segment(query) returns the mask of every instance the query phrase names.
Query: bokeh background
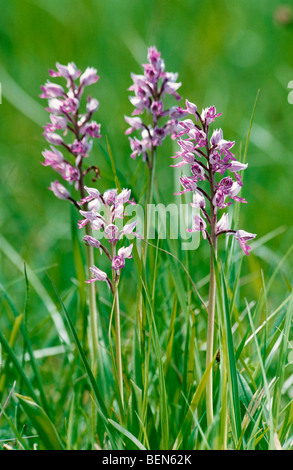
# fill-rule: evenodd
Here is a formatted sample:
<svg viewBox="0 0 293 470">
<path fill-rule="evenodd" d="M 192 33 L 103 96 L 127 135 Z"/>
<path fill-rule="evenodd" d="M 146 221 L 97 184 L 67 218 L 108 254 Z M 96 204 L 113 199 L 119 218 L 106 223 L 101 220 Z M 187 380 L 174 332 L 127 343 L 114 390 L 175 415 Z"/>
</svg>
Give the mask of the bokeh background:
<svg viewBox="0 0 293 470">
<path fill-rule="evenodd" d="M 108 136 L 122 184 L 131 187 L 138 199 L 144 185 L 144 170 L 138 161 L 131 160 L 124 115 L 131 115 L 132 107 L 128 99 L 131 72 L 140 73 L 150 45 L 155 45 L 161 51 L 168 71 L 178 72 L 181 83 L 181 95 L 203 107 L 214 105 L 222 114 L 216 125 L 223 128 L 226 140 L 236 140 L 236 155 L 243 151 L 256 96 L 260 89 L 247 156 L 248 166 L 242 195 L 249 203 L 240 207 L 241 228 L 267 238 L 265 245 L 259 246 L 248 260 L 251 277 L 254 270 L 272 271 L 292 243 L 292 223 L 293 135 L 292 128 L 293 106 L 288 102 L 289 84 L 293 79 L 293 9 L 290 1 L 268 0 L 119 0 L 2 0 L 0 12 L 0 79 L 2 87 L 2 103 L 0 107 L 0 226 L 1 233 L 20 257 L 7 257 L 6 245 L 2 245 L 0 256 L 0 280 L 11 293 L 19 306 L 23 304 L 24 295 L 18 296 L 24 289 L 22 259 L 45 282 L 45 271 L 49 272 L 61 290 L 69 288 L 74 272 L 72 253 L 69 204 L 55 198 L 47 188 L 56 176 L 53 171 L 41 165 L 42 152 L 47 145 L 42 136 L 42 126 L 47 122 L 46 103 L 39 98 L 40 86 L 48 79 L 48 68 L 54 68 L 56 61 L 66 64 L 72 60 L 82 69 L 89 65 L 97 68 L 101 80 L 90 89 L 91 95 L 98 98 L 101 105 L 95 119 L 102 124 L 103 139 L 93 145 L 92 163 L 99 166 L 103 177 L 99 183 L 101 190 L 114 184 L 109 161 L 104 153 Z M 165 203 L 173 202 L 174 170 L 169 167 L 175 144 L 167 140 L 158 156 L 157 179 Z M 208 260 L 208 254 L 200 250 L 194 255 L 195 263 Z M 289 257 L 286 276 L 291 276 Z"/>
</svg>

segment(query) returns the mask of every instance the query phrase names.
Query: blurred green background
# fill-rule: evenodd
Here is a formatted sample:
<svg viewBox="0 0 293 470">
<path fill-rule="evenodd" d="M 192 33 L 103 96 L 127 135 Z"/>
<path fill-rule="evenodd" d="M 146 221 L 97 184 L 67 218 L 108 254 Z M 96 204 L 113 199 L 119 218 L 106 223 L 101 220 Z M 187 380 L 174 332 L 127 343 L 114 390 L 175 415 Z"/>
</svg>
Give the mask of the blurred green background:
<svg viewBox="0 0 293 470">
<path fill-rule="evenodd" d="M 98 185 L 103 189 L 113 185 L 110 164 L 100 147 L 106 148 L 106 133 L 109 139 L 122 184 L 132 187 L 135 196 L 139 196 L 144 185 L 144 168 L 129 158 L 130 152 L 124 115 L 130 115 L 133 109 L 128 99 L 131 72 L 140 73 L 150 45 L 156 45 L 165 61 L 167 70 L 179 73 L 181 95 L 203 107 L 214 105 L 222 115 L 215 126 L 223 128 L 226 140 L 236 140 L 236 157 L 244 147 L 256 95 L 260 90 L 247 157 L 249 165 L 242 194 L 249 203 L 241 206 L 241 228 L 257 234 L 259 239 L 274 231 L 278 234 L 254 252 L 248 262 L 252 271 L 261 265 L 264 271 L 273 269 L 292 242 L 292 221 L 293 135 L 292 128 L 293 106 L 288 103 L 288 84 L 293 78 L 293 10 L 288 1 L 270 0 L 168 0 L 11 0 L 7 2 L 1 0 L 0 21 L 0 78 L 2 89 L 0 129 L 1 201 L 0 220 L 1 232 L 31 268 L 42 276 L 47 268 L 60 289 L 67 289 L 74 274 L 72 255 L 69 205 L 55 198 L 47 188 L 56 175 L 51 169 L 41 166 L 42 152 L 48 145 L 42 137 L 42 127 L 47 121 L 46 102 L 39 98 L 40 86 L 48 79 L 48 68 L 55 68 L 56 61 L 66 64 L 73 60 L 81 70 L 89 65 L 98 68 L 100 81 L 89 89 L 89 93 L 101 102 L 95 119 L 102 124 L 103 139 L 94 144 L 91 161 L 100 167 L 103 178 Z M 167 139 L 158 156 L 157 178 L 165 203 L 173 202 L 174 170 L 169 166 L 175 145 Z M 1 250 L 0 280 L 13 292 L 23 289 L 22 266 L 16 267 Z M 207 259 L 207 254 L 198 249 L 194 260 Z M 14 300 L 22 304 L 23 297 Z"/>
</svg>

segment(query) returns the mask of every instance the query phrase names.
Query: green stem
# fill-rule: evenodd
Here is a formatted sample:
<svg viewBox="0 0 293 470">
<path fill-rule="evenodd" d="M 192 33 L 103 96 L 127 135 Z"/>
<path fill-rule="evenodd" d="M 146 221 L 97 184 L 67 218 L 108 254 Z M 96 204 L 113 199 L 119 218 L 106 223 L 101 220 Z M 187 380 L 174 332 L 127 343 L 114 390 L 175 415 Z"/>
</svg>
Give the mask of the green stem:
<svg viewBox="0 0 293 470">
<path fill-rule="evenodd" d="M 115 293 L 115 331 L 116 353 L 116 358 L 117 366 L 118 380 L 121 399 L 122 405 L 124 408 L 124 403 L 123 382 L 123 369 L 122 365 L 121 344 L 121 339 L 120 328 L 121 330 L 120 321 L 120 311 L 119 300 L 118 287 L 117 284 L 114 291 Z"/>
<path fill-rule="evenodd" d="M 99 350 L 98 327 L 98 316 L 96 300 L 96 290 L 95 283 L 89 283 L 88 286 L 89 312 L 90 337 L 91 349 L 91 358 L 92 370 L 95 377 L 97 373 L 97 365 Z M 93 246 L 87 245 L 86 247 L 87 274 L 90 279 L 91 273 L 89 268 L 94 265 L 94 250 Z M 82 158 L 79 165 L 80 178 L 79 182 L 80 194 L 82 199 L 86 197 L 86 192 L 84 188 L 84 178 L 82 166 Z M 92 231 L 89 223 L 85 227 L 86 235 L 92 236 Z M 89 210 L 86 202 L 83 207 L 83 210 Z"/>
<path fill-rule="evenodd" d="M 94 283 L 89 283 L 88 286 L 89 312 L 90 336 L 92 356 L 92 369 L 94 376 L 96 376 L 97 370 L 97 362 L 99 351 L 98 326 L 98 317 L 96 301 L 96 289 Z M 87 244 L 86 248 L 87 270 L 89 278 L 91 275 L 89 268 L 94 265 L 94 251 L 93 246 Z M 89 225 L 87 223 L 86 228 L 86 234 L 92 236 L 92 231 Z"/>
<path fill-rule="evenodd" d="M 211 245 L 210 264 L 210 274 L 209 295 L 208 314 L 207 337 L 206 364 L 207 368 L 211 362 L 213 358 L 214 336 L 215 307 L 216 289 L 215 272 L 214 265 L 213 252 L 213 248 Z M 207 380 L 206 389 L 206 398 L 207 418 L 207 422 L 208 426 L 212 424 L 213 418 L 213 380 L 212 369 Z"/>
<path fill-rule="evenodd" d="M 225 332 L 223 332 L 222 339 L 222 351 L 220 359 L 221 361 L 222 379 L 221 377 L 222 383 L 222 399 L 221 403 L 220 422 L 219 444 L 218 447 L 221 450 L 227 450 L 228 425 L 228 417 L 227 408 L 228 404 L 227 393 L 227 358 L 226 341 Z"/>
<path fill-rule="evenodd" d="M 156 149 L 152 148 L 150 155 L 150 159 L 148 162 L 148 169 L 149 169 L 147 190 L 145 207 L 144 222 L 144 239 L 148 241 L 149 228 L 149 224 L 151 212 L 149 207 L 152 202 L 153 198 L 153 194 L 155 174 L 156 154 Z M 144 307 L 143 309 L 143 290 L 141 285 L 139 296 L 139 310 L 141 330 L 141 340 L 142 354 L 144 354 L 145 346 L 145 336 L 146 316 L 146 312 Z M 148 243 L 143 243 L 142 250 L 142 264 L 144 271 L 144 275 L 146 275 L 147 251 L 148 247 Z M 144 369 L 145 365 L 143 360 L 142 373 L 143 378 L 144 376 Z"/>
<path fill-rule="evenodd" d="M 142 375 L 144 384 L 143 405 L 142 410 L 143 422 L 145 422 L 147 412 L 148 400 L 148 376 L 150 356 L 151 345 L 149 340 L 149 345 L 148 350 L 145 355 L 145 335 L 146 315 L 146 311 L 142 309 L 142 289 L 140 295 L 140 306 L 142 314 L 141 324 L 142 332 L 142 351 L 144 360 L 142 362 Z M 148 206 L 152 203 L 153 197 L 154 180 L 155 174 L 156 153 L 156 149 L 153 148 L 150 156 L 150 160 L 148 168 L 149 170 L 146 200 L 145 208 L 144 227 L 144 239 L 148 241 L 149 223 L 149 219 L 150 213 L 148 213 Z M 146 267 L 147 255 L 147 251 L 148 243 L 144 243 L 142 247 L 142 259 L 144 268 Z M 155 282 L 153 284 L 152 303 L 152 307 L 154 306 L 154 302 Z M 152 322 L 149 329 L 149 339 L 151 337 Z M 141 427 L 140 434 L 140 440 L 143 432 L 143 427 Z"/>
<path fill-rule="evenodd" d="M 151 213 L 150 214 L 149 206 L 152 202 L 153 198 L 154 180 L 155 174 L 156 154 L 156 150 L 157 149 L 153 148 L 150 155 L 148 180 L 146 200 L 145 210 L 144 225 L 144 239 L 146 240 L 148 239 L 149 225 L 149 221 Z M 143 261 L 144 265 L 146 264 L 147 254 L 147 244 L 144 244 L 142 248 L 143 256 Z"/>
<path fill-rule="evenodd" d="M 96 292 L 95 283 L 89 283 L 88 286 L 89 315 L 89 323 L 90 327 L 89 329 L 91 348 L 90 347 L 91 355 L 91 367 L 93 375 L 97 379 L 98 367 L 99 344 L 98 333 L 98 316 L 96 302 Z M 94 253 L 93 246 L 86 245 L 86 251 L 87 269 L 88 279 L 91 275 L 89 268 L 94 265 Z M 95 441 L 96 423 L 96 410 L 93 402 L 91 411 L 92 425 L 92 438 L 93 446 Z M 86 234 L 91 236 L 92 232 L 91 228 L 88 223 L 85 228 Z"/>
<path fill-rule="evenodd" d="M 94 283 L 89 283 L 88 289 L 89 307 L 90 342 L 91 344 L 91 358 L 92 372 L 96 378 L 97 373 L 97 369 L 99 349 L 98 328 L 98 316 L 96 300 L 96 289 Z M 84 182 L 84 178 L 85 174 L 83 168 L 83 162 L 84 158 L 80 158 L 78 166 L 79 174 L 79 190 L 81 199 L 85 198 L 86 194 Z M 82 138 L 79 126 L 79 111 L 77 110 L 74 116 L 71 120 L 73 127 L 71 130 L 75 136 L 76 140 L 80 142 Z M 87 273 L 89 277 L 91 276 L 90 267 L 94 265 L 94 251 L 92 246 L 87 246 L 86 249 L 87 269 Z M 71 80 L 71 89 L 76 97 L 80 90 L 75 87 L 73 80 Z M 92 231 L 90 226 L 88 223 L 85 227 L 86 235 L 92 236 Z M 86 202 L 83 206 L 83 210 L 88 211 L 88 205 Z M 69 147 L 67 147 L 69 151 L 71 151 Z"/>
<path fill-rule="evenodd" d="M 116 363 L 118 380 L 118 384 L 122 406 L 124 409 L 124 402 L 123 381 L 123 368 L 122 364 L 121 341 L 121 334 L 120 313 L 119 294 L 118 285 L 117 272 L 112 268 L 113 290 L 114 313 L 115 321 L 115 341 L 116 359 Z M 115 248 L 112 243 L 112 259 L 115 255 Z"/>
<path fill-rule="evenodd" d="M 208 313 L 207 336 L 206 363 L 206 368 L 209 366 L 213 359 L 214 339 L 215 308 L 216 296 L 216 287 L 215 270 L 214 259 L 217 259 L 217 237 L 216 232 L 217 216 L 214 210 L 213 199 L 215 195 L 215 176 L 212 169 L 209 167 L 210 183 L 210 190 L 211 194 L 210 203 L 210 262 L 209 294 Z M 207 422 L 208 426 L 212 425 L 213 417 L 213 371 L 212 368 L 207 380 L 206 389 L 206 400 Z M 209 156 L 209 148 L 207 144 L 207 151 Z"/>
</svg>

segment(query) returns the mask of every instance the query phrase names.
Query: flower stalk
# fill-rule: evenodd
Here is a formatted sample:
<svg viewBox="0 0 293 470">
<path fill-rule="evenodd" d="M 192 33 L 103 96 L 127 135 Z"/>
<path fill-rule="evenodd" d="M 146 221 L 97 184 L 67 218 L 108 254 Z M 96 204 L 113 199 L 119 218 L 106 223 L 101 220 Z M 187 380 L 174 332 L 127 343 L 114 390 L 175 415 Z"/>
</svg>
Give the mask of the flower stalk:
<svg viewBox="0 0 293 470">
<path fill-rule="evenodd" d="M 145 210 L 144 231 L 144 240 L 148 240 L 149 225 L 150 213 L 150 205 L 152 204 L 155 178 L 156 156 L 156 148 L 154 147 L 150 153 L 150 156 L 148 166 L 148 172 L 149 170 L 148 179 Z M 144 266 L 146 266 L 147 253 L 147 249 L 148 245 L 144 244 L 142 248 L 142 257 Z"/>
<path fill-rule="evenodd" d="M 132 257 L 132 252 L 133 244 L 120 247 L 117 252 L 117 246 L 121 239 L 131 234 L 138 237 L 140 236 L 134 230 L 137 224 L 137 221 L 125 224 L 121 230 L 117 227 L 118 219 L 122 219 L 125 217 L 124 208 L 125 204 L 134 204 L 134 200 L 130 200 L 130 190 L 124 189 L 119 195 L 116 188 L 109 190 L 102 194 L 97 189 L 84 187 L 88 195 L 82 199 L 81 203 L 87 203 L 89 207 L 88 211 L 79 210 L 84 219 L 79 221 L 79 228 L 86 226 L 104 236 L 105 242 L 110 244 L 110 249 L 107 248 L 105 243 L 96 238 L 91 235 L 87 235 L 83 238 L 87 246 L 98 249 L 101 255 L 105 254 L 111 266 L 112 280 L 108 277 L 107 273 L 101 270 L 93 263 L 90 267 L 90 271 L 93 277 L 85 281 L 92 286 L 97 281 L 101 281 L 106 282 L 113 296 L 113 305 L 115 321 L 115 336 L 116 364 L 118 384 L 120 399 L 122 407 L 121 413 L 123 413 L 124 403 L 122 354 L 121 349 L 121 333 L 120 314 L 119 291 L 118 289 L 121 272 L 125 266 L 125 260 Z"/>
<path fill-rule="evenodd" d="M 214 356 L 214 336 L 216 292 L 215 263 L 217 259 L 218 237 L 222 235 L 232 235 L 237 239 L 244 253 L 248 255 L 251 248 L 246 243 L 257 235 L 240 230 L 230 229 L 229 217 L 228 213 L 224 213 L 218 221 L 218 211 L 229 206 L 235 201 L 246 203 L 246 201 L 238 195 L 243 185 L 240 172 L 248 167 L 236 160 L 231 151 L 234 142 L 224 140 L 222 129 L 215 130 L 209 137 L 209 126 L 221 114 L 217 114 L 214 106 L 204 109 L 199 113 L 195 104 L 186 100 L 186 107 L 184 111 L 191 115 L 193 119 L 187 119 L 179 122 L 181 129 L 177 135 L 178 143 L 181 149 L 171 158 L 180 159 L 179 163 L 170 166 L 178 168 L 189 166 L 192 175 L 182 175 L 179 179 L 184 190 L 174 194 L 180 195 L 191 191 L 193 198 L 190 205 L 197 210 L 197 214 L 193 216 L 193 223 L 192 228 L 187 228 L 188 232 L 200 232 L 205 240 L 206 238 L 210 245 L 210 260 L 209 293 L 206 352 L 206 369 L 211 363 Z M 207 423 L 209 427 L 213 421 L 213 378 L 211 369 L 206 386 L 206 401 Z M 228 170 L 235 180 L 230 175 L 223 177 Z"/>
<path fill-rule="evenodd" d="M 132 152 L 130 156 L 134 159 L 141 155 L 148 167 L 148 178 L 147 191 L 145 203 L 144 238 L 148 239 L 148 221 L 149 206 L 152 202 L 154 185 L 156 160 L 157 148 L 161 146 L 167 135 L 171 135 L 174 140 L 178 128 L 178 120 L 187 115 L 182 109 L 176 106 L 166 109 L 164 102 L 166 95 L 170 95 L 176 100 L 180 100 L 181 98 L 177 91 L 180 87 L 181 83 L 177 82 L 178 74 L 165 71 L 165 63 L 156 47 L 150 47 L 148 50 L 148 62 L 143 65 L 144 75 L 131 74 L 133 85 L 128 89 L 134 92 L 134 96 L 129 97 L 131 103 L 135 108 L 131 117 L 124 116 L 126 121 L 130 126 L 124 134 L 128 135 L 134 132 L 138 133 L 140 138 L 134 137 L 129 137 L 130 145 Z M 147 254 L 147 244 L 144 245 L 142 257 L 143 263 L 145 266 Z M 144 120 L 138 116 L 146 113 L 149 118 Z"/>
<path fill-rule="evenodd" d="M 66 80 L 66 89 L 60 85 L 49 81 L 41 87 L 42 91 L 40 97 L 48 100 L 48 106 L 47 110 L 50 114 L 50 122 L 44 126 L 44 137 L 50 145 L 50 149 L 43 152 L 44 159 L 43 166 L 50 166 L 71 186 L 74 182 L 75 189 L 80 193 L 80 198 L 84 199 L 86 195 L 85 190 L 84 177 L 93 170 L 95 177 L 99 177 L 99 169 L 93 165 L 84 169 L 84 164 L 92 148 L 92 138 L 101 138 L 100 129 L 101 125 L 92 120 L 93 113 L 98 109 L 99 102 L 94 98 L 88 97 L 85 112 L 81 112 L 81 100 L 86 87 L 97 82 L 99 78 L 96 69 L 89 67 L 81 74 L 74 63 L 70 63 L 66 66 L 56 63 L 57 71 L 49 70 L 50 76 L 54 78 L 62 78 Z M 93 374 L 97 374 L 97 360 L 99 352 L 98 325 L 98 317 L 95 285 L 90 285 L 88 291 L 90 338 Z M 78 210 L 82 209 L 87 210 L 87 202 L 80 204 L 60 182 L 56 180 L 51 185 L 49 189 L 60 199 L 69 200 Z M 87 272 L 94 263 L 94 255 L 92 246 L 86 246 Z M 91 236 L 91 229 L 88 225 L 85 230 L 87 236 Z M 55 147 L 59 147 L 67 152 L 68 157 L 64 157 L 63 152 Z M 73 141 L 67 136 L 73 136 Z"/>
<path fill-rule="evenodd" d="M 120 314 L 119 291 L 118 287 L 119 285 L 119 277 L 117 271 L 112 267 L 112 274 L 113 296 L 114 311 L 115 327 L 115 337 L 116 359 L 116 364 L 118 380 L 118 384 L 122 408 L 124 408 L 123 376 L 122 354 L 121 349 L 121 333 Z M 116 253 L 116 249 L 113 243 L 112 245 L 112 260 L 115 259 Z"/>
<path fill-rule="evenodd" d="M 130 146 L 132 151 L 130 157 L 135 159 L 141 155 L 143 160 L 148 165 L 148 175 L 147 190 L 145 202 L 144 227 L 143 232 L 144 240 L 148 240 L 150 211 L 150 206 L 153 201 L 157 148 L 161 146 L 165 138 L 169 135 L 174 139 L 178 128 L 178 120 L 182 118 L 186 115 L 179 106 L 173 106 L 169 108 L 165 108 L 165 99 L 168 94 L 178 102 L 181 98 L 177 91 L 180 87 L 181 83 L 177 82 L 178 74 L 165 71 L 165 63 L 156 47 L 149 47 L 147 56 L 148 62 L 142 65 L 143 69 L 143 74 L 130 74 L 133 82 L 129 89 L 135 95 L 129 97 L 130 102 L 135 107 L 131 117 L 125 116 L 125 121 L 130 125 L 124 134 L 129 135 L 135 133 L 139 135 L 134 137 L 129 137 Z M 143 304 L 143 291 L 141 286 L 138 295 L 138 309 L 139 323 L 141 326 L 141 346 L 142 354 L 144 354 L 145 344 L 145 336 L 146 314 Z M 148 245 L 146 242 L 142 247 L 141 259 L 143 268 L 146 270 Z M 143 114 L 147 114 L 143 119 L 139 116 Z"/>
<path fill-rule="evenodd" d="M 96 290 L 95 285 L 89 283 L 88 288 L 89 314 L 90 322 L 90 330 L 92 353 L 92 363 L 93 373 L 96 374 L 97 372 L 97 360 L 99 353 L 99 348 L 98 325 L 98 316 L 96 298 Z M 86 247 L 87 273 L 88 277 L 90 274 L 90 268 L 94 263 L 94 251 L 92 246 L 88 245 Z M 86 232 L 88 236 L 91 236 L 91 230 L 88 228 L 86 228 Z"/>
<path fill-rule="evenodd" d="M 209 292 L 208 310 L 207 333 L 206 356 L 206 369 L 212 361 L 214 354 L 214 335 L 215 313 L 216 291 L 215 264 L 215 260 L 217 260 L 217 237 L 216 232 L 217 218 L 217 214 L 211 217 L 210 232 L 210 257 Z M 213 378 L 212 373 L 210 373 L 206 385 L 206 399 L 207 421 L 208 425 L 212 424 L 213 418 Z M 212 169 L 209 169 L 210 181 L 210 192 L 211 196 L 210 207 L 210 214 L 214 213 L 214 209 L 212 201 L 214 197 L 215 184 Z M 209 148 L 207 144 L 208 153 L 209 152 Z"/>
</svg>

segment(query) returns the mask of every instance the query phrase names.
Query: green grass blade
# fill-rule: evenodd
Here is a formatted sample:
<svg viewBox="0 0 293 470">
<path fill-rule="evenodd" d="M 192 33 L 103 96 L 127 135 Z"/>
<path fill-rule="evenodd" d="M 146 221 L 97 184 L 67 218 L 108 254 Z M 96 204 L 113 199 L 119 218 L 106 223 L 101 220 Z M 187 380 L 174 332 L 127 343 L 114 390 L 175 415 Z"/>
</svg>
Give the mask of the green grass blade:
<svg viewBox="0 0 293 470">
<path fill-rule="evenodd" d="M 71 231 L 72 237 L 73 255 L 76 275 L 78 283 L 79 305 L 79 311 L 81 315 L 82 323 L 81 328 L 82 334 L 82 338 L 85 338 L 87 324 L 86 303 L 86 282 L 85 284 L 86 279 L 83 255 L 79 238 L 78 234 L 77 221 L 76 211 L 75 207 L 71 204 Z"/>
<path fill-rule="evenodd" d="M 174 339 L 175 329 L 175 322 L 178 302 L 177 301 L 177 296 L 175 296 L 174 299 L 170 322 L 167 339 L 166 355 L 164 367 L 165 369 L 165 374 L 167 373 L 168 367 L 171 359 L 173 343 Z"/>
<path fill-rule="evenodd" d="M 33 270 L 26 264 L 26 268 L 29 279 L 32 286 L 46 307 L 50 315 L 58 333 L 58 335 L 62 341 L 69 345 L 70 344 L 69 337 L 62 318 L 49 294 L 46 289 L 40 281 Z M 13 264 L 22 272 L 24 261 L 21 257 L 5 238 L 0 234 L 0 250 L 2 250 L 3 254 L 8 257 Z"/>
<path fill-rule="evenodd" d="M 52 284 L 54 289 L 57 297 L 63 310 L 65 316 L 72 334 L 75 343 L 83 363 L 90 383 L 97 401 L 99 405 L 100 412 L 103 418 L 106 420 L 107 410 L 94 377 L 91 370 L 85 355 L 84 351 L 78 338 L 77 333 L 75 329 L 69 314 L 62 301 L 57 290 L 56 289 L 53 283 Z"/>
<path fill-rule="evenodd" d="M 147 299 L 150 311 L 150 317 L 146 308 L 149 324 L 151 325 L 153 334 L 152 336 L 153 340 L 154 349 L 158 365 L 159 377 L 160 401 L 160 417 L 161 427 L 162 441 L 163 449 L 167 450 L 169 445 L 169 424 L 168 401 L 164 373 L 164 368 L 160 343 L 159 337 L 153 312 L 150 299 L 144 282 L 143 281 L 143 286 Z"/>
<path fill-rule="evenodd" d="M 253 110 L 250 122 L 248 133 L 245 145 L 244 153 L 242 162 L 245 164 L 248 151 L 248 147 L 253 124 L 256 108 L 260 92 L 260 89 L 259 89 L 256 96 L 253 108 Z"/>
<path fill-rule="evenodd" d="M 212 368 L 216 358 L 216 353 L 211 362 L 206 369 L 199 384 L 198 385 L 190 403 L 188 411 L 184 419 L 183 423 L 177 436 L 172 449 L 176 450 L 179 449 L 185 434 L 196 410 L 199 404 L 201 398 L 204 394 L 207 381 Z"/>
<path fill-rule="evenodd" d="M 130 432 L 118 423 L 114 421 L 111 419 L 109 419 L 109 423 L 116 429 L 129 439 L 130 441 L 134 443 L 136 447 L 140 450 L 147 450 L 139 440 Z"/>
<path fill-rule="evenodd" d="M 226 284 L 223 271 L 221 277 L 222 284 L 223 300 L 223 304 L 222 304 L 225 322 L 226 330 L 226 334 L 228 354 L 228 359 L 232 391 L 233 407 L 237 435 L 238 440 L 241 433 L 241 421 L 240 404 L 238 386 L 238 382 L 235 353 L 233 341 L 233 337 L 231 325 L 230 314 L 230 309 L 228 296 Z"/>
<path fill-rule="evenodd" d="M 22 367 L 18 359 L 9 344 L 0 330 L 0 342 L 5 350 L 8 356 L 10 361 L 13 363 L 26 388 L 31 397 L 37 402 L 38 402 L 34 389 L 30 381 L 24 372 Z"/>
<path fill-rule="evenodd" d="M 227 450 L 228 426 L 228 389 L 227 391 L 228 385 L 228 379 L 227 375 L 228 367 L 227 360 L 228 362 L 227 345 L 225 331 L 223 331 L 222 340 L 221 361 L 222 365 L 221 370 L 221 397 L 220 420 L 220 428 L 218 434 L 218 448 L 221 450 Z"/>
<path fill-rule="evenodd" d="M 23 450 L 30 450 L 28 445 L 27 445 L 24 437 L 22 437 L 22 436 L 15 425 L 13 421 L 6 413 L 2 408 L 1 413 L 1 415 L 5 418 L 15 437 L 16 441 L 17 442 L 18 442 L 22 449 Z"/>
<path fill-rule="evenodd" d="M 263 380 L 266 397 L 269 411 L 269 420 L 270 442 L 270 450 L 275 450 L 274 437 L 274 433 L 275 435 L 274 429 L 272 409 L 271 402 L 271 395 L 268 383 L 265 369 L 259 344 L 257 339 L 257 335 L 255 333 L 255 329 L 252 317 L 249 306 L 246 301 L 249 319 L 255 342 L 256 350 L 262 373 Z"/>
<path fill-rule="evenodd" d="M 290 332 L 292 327 L 293 307 L 293 295 L 292 293 L 290 301 L 285 318 L 285 323 L 284 327 L 282 331 L 282 339 L 280 347 L 278 349 L 278 361 L 276 373 L 276 376 L 278 379 L 274 389 L 273 402 L 273 412 L 274 420 L 276 424 L 277 430 L 279 426 L 278 427 L 280 409 L 282 390 L 283 385 L 284 381 L 284 373 L 286 362 L 288 348 L 289 344 L 289 340 Z"/>
<path fill-rule="evenodd" d="M 236 362 L 230 316 L 231 314 L 227 286 L 224 274 L 224 271 L 217 260 L 213 251 L 216 283 L 217 287 L 216 293 L 217 302 L 222 314 L 223 330 L 225 327 L 225 335 L 227 346 L 227 355 L 228 359 L 227 361 L 229 372 L 229 376 L 231 388 L 231 392 L 233 407 L 232 406 L 233 414 L 233 420 L 232 422 L 235 426 L 234 435 L 235 433 L 234 440 L 237 442 L 241 433 L 241 420 L 240 405 L 238 389 L 238 384 Z"/>
<path fill-rule="evenodd" d="M 29 418 L 31 422 L 35 428 L 46 450 L 64 450 L 64 446 L 57 431 L 55 427 L 51 421 L 48 416 L 42 408 L 30 398 L 19 394 L 15 393 L 15 395 L 18 399 L 23 409 Z"/>
<path fill-rule="evenodd" d="M 43 107 L 22 88 L 6 70 L 1 64 L 0 69 L 1 80 L 4 85 L 5 82 L 5 97 L 16 109 L 22 113 L 29 119 L 37 125 L 41 126 L 43 122 L 46 122 L 47 116 L 45 111 Z"/>
<path fill-rule="evenodd" d="M 98 411 L 109 433 L 109 437 L 111 440 L 113 445 L 115 445 L 115 442 L 109 428 L 108 421 L 108 412 L 97 383 L 94 378 L 93 374 L 89 365 L 85 354 L 78 337 L 77 333 L 71 320 L 70 316 L 65 307 L 56 288 L 51 280 L 50 280 L 54 289 L 59 302 L 61 306 L 73 337 L 76 346 L 80 356 L 85 369 L 88 380 L 90 384 L 95 397 Z"/>
<path fill-rule="evenodd" d="M 118 376 L 117 367 L 114 350 L 112 344 L 111 336 L 112 326 L 113 316 L 115 305 L 115 299 L 114 297 L 109 322 L 108 337 L 109 341 L 110 357 L 111 355 L 112 366 L 114 377 L 115 397 L 116 395 L 118 403 L 121 419 L 123 423 L 125 418 L 124 407 L 122 401 L 121 392 L 120 392 Z M 117 288 L 118 290 L 118 285 Z"/>
<path fill-rule="evenodd" d="M 21 325 L 23 321 L 24 315 L 22 314 L 15 318 L 12 329 L 9 341 L 8 343 L 10 348 L 13 349 L 16 341 L 17 339 L 18 333 L 21 327 Z M 3 394 L 5 385 L 8 366 L 8 362 L 7 361 L 4 367 L 5 368 L 1 371 L 0 382 L 0 397 Z"/>
<path fill-rule="evenodd" d="M 35 358 L 32 345 L 28 334 L 25 325 L 21 324 L 20 330 L 24 339 L 24 342 L 26 346 L 27 351 L 29 355 L 32 369 L 34 373 L 35 378 L 39 393 L 40 393 L 40 399 L 43 407 L 47 414 L 50 416 L 49 407 L 44 390 L 41 377 L 39 371 Z M 17 309 L 10 296 L 4 287 L 0 283 L 0 288 L 15 318 L 21 316 Z M 26 282 L 28 282 L 27 277 L 26 278 Z"/>
</svg>

